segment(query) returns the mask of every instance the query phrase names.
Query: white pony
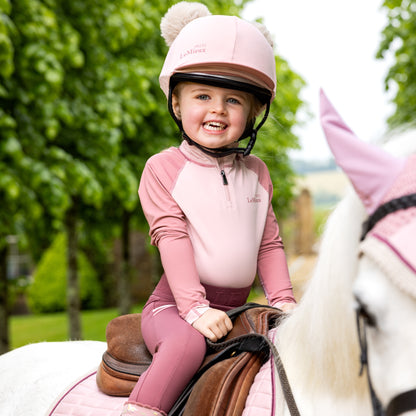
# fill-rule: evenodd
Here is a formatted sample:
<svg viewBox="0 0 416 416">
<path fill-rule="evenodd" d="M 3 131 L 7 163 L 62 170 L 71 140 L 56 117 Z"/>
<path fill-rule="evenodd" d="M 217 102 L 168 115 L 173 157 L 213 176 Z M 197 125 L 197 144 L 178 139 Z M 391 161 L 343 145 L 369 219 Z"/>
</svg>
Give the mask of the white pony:
<svg viewBox="0 0 416 416">
<path fill-rule="evenodd" d="M 321 95 L 323 126 L 330 145 L 340 166 L 349 174 L 356 190 L 363 199 L 364 205 L 352 190 L 336 208 L 327 223 L 321 245 L 320 254 L 314 274 L 298 308 L 279 326 L 275 343 L 280 353 L 300 415 L 308 416 L 368 416 L 372 412 L 367 377 L 360 377 L 360 352 L 356 326 L 354 305 L 358 304 L 360 312 L 367 320 L 370 368 L 374 389 L 385 407 L 395 395 L 416 387 L 416 358 L 410 354 L 416 349 L 414 322 L 416 315 L 414 293 L 403 291 L 404 284 L 395 282 L 384 267 L 374 260 L 371 249 L 364 245 L 371 237 L 373 241 L 377 235 L 371 234 L 360 244 L 362 223 L 384 200 L 387 193 L 374 188 L 374 173 L 381 170 L 375 160 L 381 158 L 390 177 L 384 187 L 387 192 L 402 173 L 404 166 L 411 170 L 403 160 L 394 165 L 394 158 L 378 152 L 378 148 L 359 142 L 341 120 L 324 95 Z M 66 387 L 98 366 L 107 344 L 93 341 L 31 344 L 0 356 L 0 415 L 5 416 L 49 416 L 51 406 Z M 260 371 L 251 390 L 244 415 L 264 416 L 269 415 L 290 416 L 280 388 L 274 398 L 260 397 L 261 405 L 255 403 L 262 391 L 262 378 L 268 371 Z M 416 136 L 403 140 L 401 148 L 411 153 L 416 151 Z M 363 171 L 370 171 L 370 187 L 360 178 Z M 364 165 L 360 163 L 358 154 L 364 158 Z M 374 159 L 370 157 L 372 151 L 378 156 Z M 263 402 L 273 399 L 266 407 Z M 416 255 L 409 262 L 416 262 Z M 410 164 L 416 171 L 416 163 Z M 270 377 L 265 383 L 271 384 Z M 414 219 L 409 221 L 414 227 Z M 406 285 L 414 286 L 406 280 Z M 270 403 L 275 403 L 273 410 Z"/>
</svg>

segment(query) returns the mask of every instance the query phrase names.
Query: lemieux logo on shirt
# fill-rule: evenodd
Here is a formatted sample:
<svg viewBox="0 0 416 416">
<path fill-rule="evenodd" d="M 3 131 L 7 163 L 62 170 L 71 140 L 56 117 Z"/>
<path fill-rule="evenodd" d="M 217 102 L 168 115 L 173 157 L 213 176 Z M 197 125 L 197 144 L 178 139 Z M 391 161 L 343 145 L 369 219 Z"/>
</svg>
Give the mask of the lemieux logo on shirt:
<svg viewBox="0 0 416 416">
<path fill-rule="evenodd" d="M 255 194 L 257 195 L 254 195 L 254 197 L 247 197 L 247 202 L 250 203 L 259 203 L 261 202 L 261 198 L 259 194 Z"/>
</svg>

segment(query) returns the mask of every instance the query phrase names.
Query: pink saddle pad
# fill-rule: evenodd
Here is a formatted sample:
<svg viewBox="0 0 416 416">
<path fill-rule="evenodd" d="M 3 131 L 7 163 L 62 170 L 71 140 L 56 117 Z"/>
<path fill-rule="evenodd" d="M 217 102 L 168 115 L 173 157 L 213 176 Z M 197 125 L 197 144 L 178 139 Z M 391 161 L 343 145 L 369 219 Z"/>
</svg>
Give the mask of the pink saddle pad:
<svg viewBox="0 0 416 416">
<path fill-rule="evenodd" d="M 57 401 L 50 412 L 48 416 L 120 416 L 123 405 L 128 398 L 122 397 L 114 397 L 106 395 L 99 390 L 96 384 L 96 371 L 81 379 L 69 388 Z"/>
<path fill-rule="evenodd" d="M 96 372 L 93 372 L 73 384 L 56 402 L 47 416 L 120 416 L 123 406 L 127 399 L 126 397 L 115 397 L 106 395 L 99 390 L 96 384 Z M 254 382 L 251 388 L 249 397 L 247 401 L 243 416 L 274 416 L 274 370 L 271 359 L 264 365 L 256 377 Z M 273 341 L 276 329 L 272 329 L 268 335 Z"/>
</svg>

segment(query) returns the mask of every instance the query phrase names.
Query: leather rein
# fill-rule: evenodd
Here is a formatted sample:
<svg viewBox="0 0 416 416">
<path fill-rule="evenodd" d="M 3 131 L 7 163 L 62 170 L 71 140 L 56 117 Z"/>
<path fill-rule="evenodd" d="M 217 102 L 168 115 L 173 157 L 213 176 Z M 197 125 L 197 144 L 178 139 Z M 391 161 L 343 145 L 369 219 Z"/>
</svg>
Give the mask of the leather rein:
<svg viewBox="0 0 416 416">
<path fill-rule="evenodd" d="M 397 416 L 409 411 L 416 409 L 416 388 L 396 395 L 389 403 L 386 409 L 384 409 L 373 388 L 368 367 L 368 355 L 367 346 L 366 327 L 368 324 L 369 317 L 364 313 L 362 308 L 358 307 L 356 311 L 356 320 L 360 351 L 361 349 L 360 360 L 361 365 L 360 376 L 361 376 L 365 367 L 366 367 L 367 376 L 374 416 Z M 401 210 L 416 206 L 416 193 L 408 195 L 405 195 L 387 202 L 379 207 L 364 223 L 361 238 L 362 242 L 368 233 L 375 225 L 379 221 L 391 213 Z"/>
</svg>

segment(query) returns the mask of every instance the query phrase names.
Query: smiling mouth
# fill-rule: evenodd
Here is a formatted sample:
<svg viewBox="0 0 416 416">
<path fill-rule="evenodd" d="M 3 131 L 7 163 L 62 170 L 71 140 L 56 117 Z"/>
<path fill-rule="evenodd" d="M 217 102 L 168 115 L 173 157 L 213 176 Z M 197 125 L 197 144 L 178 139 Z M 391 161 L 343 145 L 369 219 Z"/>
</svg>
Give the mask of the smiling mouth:
<svg viewBox="0 0 416 416">
<path fill-rule="evenodd" d="M 210 121 L 203 124 L 204 128 L 211 131 L 222 131 L 226 129 L 227 127 L 227 125 L 223 123 L 219 122 Z"/>
</svg>

